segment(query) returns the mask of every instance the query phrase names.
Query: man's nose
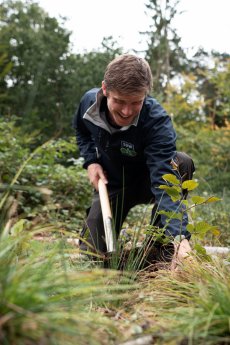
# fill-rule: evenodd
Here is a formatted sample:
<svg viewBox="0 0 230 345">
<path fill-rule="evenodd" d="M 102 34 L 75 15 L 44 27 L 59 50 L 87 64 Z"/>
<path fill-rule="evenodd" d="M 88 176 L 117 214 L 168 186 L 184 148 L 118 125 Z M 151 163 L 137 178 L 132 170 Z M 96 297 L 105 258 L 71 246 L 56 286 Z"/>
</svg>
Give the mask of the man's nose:
<svg viewBox="0 0 230 345">
<path fill-rule="evenodd" d="M 123 115 L 128 116 L 132 115 L 133 111 L 132 106 L 130 105 L 123 105 L 122 110 Z"/>
</svg>

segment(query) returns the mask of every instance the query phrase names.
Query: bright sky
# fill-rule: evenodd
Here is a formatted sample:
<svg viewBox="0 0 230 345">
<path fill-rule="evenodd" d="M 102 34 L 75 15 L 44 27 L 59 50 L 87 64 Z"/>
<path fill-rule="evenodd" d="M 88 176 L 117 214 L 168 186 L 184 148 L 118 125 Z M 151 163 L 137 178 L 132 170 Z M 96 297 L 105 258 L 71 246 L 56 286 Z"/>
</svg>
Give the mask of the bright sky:
<svg viewBox="0 0 230 345">
<path fill-rule="evenodd" d="M 144 40 L 138 32 L 148 30 L 150 21 L 145 12 L 146 8 L 144 4 L 150 2 L 146 0 L 44 0 L 37 0 L 40 5 L 52 16 L 58 17 L 59 15 L 67 17 L 66 28 L 72 31 L 71 39 L 74 52 L 81 52 L 99 48 L 103 38 L 111 35 L 123 47 L 125 51 L 129 51 L 133 49 L 140 50 L 146 47 L 139 41 Z M 212 49 L 222 52 L 226 52 L 230 53 L 230 0 L 181 0 L 179 8 L 185 12 L 177 17 L 174 26 L 177 30 L 179 36 L 182 37 L 182 45 L 191 52 L 191 49 L 201 46 L 209 51 Z"/>
</svg>

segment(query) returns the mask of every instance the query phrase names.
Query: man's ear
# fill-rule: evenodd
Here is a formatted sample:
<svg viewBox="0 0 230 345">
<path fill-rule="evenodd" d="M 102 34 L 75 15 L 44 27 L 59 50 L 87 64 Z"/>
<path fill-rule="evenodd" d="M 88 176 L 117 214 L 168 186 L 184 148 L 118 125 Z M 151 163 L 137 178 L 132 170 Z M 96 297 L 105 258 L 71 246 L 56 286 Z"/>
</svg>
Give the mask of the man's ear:
<svg viewBox="0 0 230 345">
<path fill-rule="evenodd" d="M 102 87 L 103 95 L 106 96 L 107 96 L 106 91 L 106 86 L 104 81 L 102 81 Z"/>
</svg>

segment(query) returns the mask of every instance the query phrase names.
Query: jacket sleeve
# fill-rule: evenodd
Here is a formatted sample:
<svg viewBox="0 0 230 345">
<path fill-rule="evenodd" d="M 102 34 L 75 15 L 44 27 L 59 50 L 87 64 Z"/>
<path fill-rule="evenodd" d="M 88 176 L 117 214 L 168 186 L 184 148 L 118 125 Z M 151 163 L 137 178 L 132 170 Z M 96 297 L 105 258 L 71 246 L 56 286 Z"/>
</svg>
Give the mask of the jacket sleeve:
<svg viewBox="0 0 230 345">
<path fill-rule="evenodd" d="M 146 162 L 150 172 L 151 184 L 151 190 L 155 197 L 155 202 L 158 206 L 158 210 L 181 212 L 183 206 L 180 205 L 180 202 L 173 202 L 169 196 L 158 187 L 166 182 L 162 179 L 162 175 L 167 174 L 177 174 L 172 168 L 170 164 L 171 160 L 176 156 L 176 134 L 172 124 L 171 119 L 160 105 L 161 104 L 155 103 L 149 110 L 150 121 L 146 122 L 144 134 L 144 151 Z M 191 237 L 189 232 L 185 229 L 188 222 L 188 218 L 186 213 L 184 213 L 182 221 L 175 219 L 170 219 L 163 215 L 161 215 L 161 222 L 165 228 L 165 234 L 174 237 L 181 234 L 185 235 L 188 239 Z"/>
<path fill-rule="evenodd" d="M 94 139 L 86 125 L 83 119 L 83 116 L 88 108 L 94 103 L 95 99 L 94 100 L 86 94 L 82 97 L 79 106 L 74 116 L 73 125 L 75 131 L 77 144 L 79 148 L 80 154 L 80 156 L 84 158 L 84 161 L 83 168 L 87 169 L 88 166 L 93 163 L 97 163 L 98 161 L 96 148 Z"/>
</svg>

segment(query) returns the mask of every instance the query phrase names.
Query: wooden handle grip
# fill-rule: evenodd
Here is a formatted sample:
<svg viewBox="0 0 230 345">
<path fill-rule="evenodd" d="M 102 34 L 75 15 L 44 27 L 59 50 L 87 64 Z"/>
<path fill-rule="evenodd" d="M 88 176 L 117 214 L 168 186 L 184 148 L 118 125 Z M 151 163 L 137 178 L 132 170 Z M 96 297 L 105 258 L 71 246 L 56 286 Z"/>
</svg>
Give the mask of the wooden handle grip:
<svg viewBox="0 0 230 345">
<path fill-rule="evenodd" d="M 106 244 L 107 248 L 107 252 L 112 253 L 110 252 L 115 252 L 116 250 L 115 240 L 112 225 L 112 215 L 109 200 L 106 184 L 100 179 L 99 178 L 98 184 L 98 188 L 101 206 L 103 219 L 105 235 Z"/>
<path fill-rule="evenodd" d="M 108 217 L 112 218 L 111 210 L 108 195 L 107 188 L 104 182 L 100 179 L 99 179 L 98 183 L 98 187 L 100 199 L 102 212 L 103 216 L 103 218 L 107 218 Z"/>
</svg>

